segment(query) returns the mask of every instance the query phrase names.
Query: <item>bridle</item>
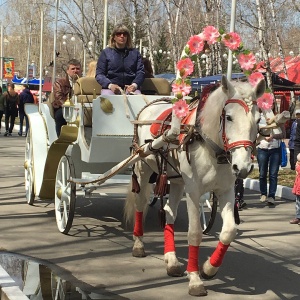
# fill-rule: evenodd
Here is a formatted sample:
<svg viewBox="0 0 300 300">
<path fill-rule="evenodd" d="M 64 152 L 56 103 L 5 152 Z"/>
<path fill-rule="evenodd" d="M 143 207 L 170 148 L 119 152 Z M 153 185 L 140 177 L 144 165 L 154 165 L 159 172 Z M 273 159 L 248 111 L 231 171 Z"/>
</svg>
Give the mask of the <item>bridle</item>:
<svg viewBox="0 0 300 300">
<path fill-rule="evenodd" d="M 225 103 L 222 113 L 221 117 L 222 119 L 222 138 L 224 145 L 224 150 L 227 152 L 231 151 L 236 148 L 243 147 L 246 149 L 250 147 L 252 152 L 253 148 L 254 150 L 255 144 L 253 141 L 249 140 L 241 140 L 230 143 L 229 144 L 228 139 L 226 135 L 225 124 L 225 119 L 226 117 L 225 112 L 225 108 L 227 104 L 234 103 L 241 105 L 244 109 L 246 113 L 250 113 L 248 112 L 250 111 L 248 106 L 243 100 L 239 99 L 228 99 Z M 253 102 L 254 105 L 257 102 Z"/>
<path fill-rule="evenodd" d="M 222 139 L 224 144 L 223 148 L 220 147 L 203 132 L 202 131 L 200 126 L 195 125 L 195 130 L 201 137 L 209 146 L 215 153 L 218 164 L 231 164 L 231 152 L 232 150 L 240 147 L 244 147 L 245 149 L 249 148 L 253 150 L 255 146 L 255 141 L 247 140 L 242 140 L 231 143 L 229 143 L 226 135 L 225 120 L 226 116 L 225 111 L 225 107 L 227 104 L 234 103 L 242 106 L 247 114 L 250 111 L 248 106 L 243 100 L 239 99 L 228 99 L 225 103 L 222 113 L 221 117 L 222 133 Z M 253 105 L 257 105 L 256 101 L 252 101 Z"/>
</svg>

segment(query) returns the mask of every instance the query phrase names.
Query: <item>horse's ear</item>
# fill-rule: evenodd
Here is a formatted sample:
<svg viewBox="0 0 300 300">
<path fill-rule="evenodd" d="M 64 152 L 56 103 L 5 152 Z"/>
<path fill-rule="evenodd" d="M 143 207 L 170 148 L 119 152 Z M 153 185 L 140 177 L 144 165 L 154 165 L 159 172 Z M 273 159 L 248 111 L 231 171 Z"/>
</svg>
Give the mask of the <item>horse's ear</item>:
<svg viewBox="0 0 300 300">
<path fill-rule="evenodd" d="M 228 95 L 228 98 L 231 98 L 235 93 L 235 91 L 234 87 L 230 82 L 225 75 L 222 75 L 222 77 L 221 82 L 223 91 Z"/>
<path fill-rule="evenodd" d="M 262 96 L 264 93 L 266 89 L 266 83 L 264 79 L 260 80 L 259 82 L 254 89 L 254 94 L 256 95 L 256 99 Z"/>
</svg>

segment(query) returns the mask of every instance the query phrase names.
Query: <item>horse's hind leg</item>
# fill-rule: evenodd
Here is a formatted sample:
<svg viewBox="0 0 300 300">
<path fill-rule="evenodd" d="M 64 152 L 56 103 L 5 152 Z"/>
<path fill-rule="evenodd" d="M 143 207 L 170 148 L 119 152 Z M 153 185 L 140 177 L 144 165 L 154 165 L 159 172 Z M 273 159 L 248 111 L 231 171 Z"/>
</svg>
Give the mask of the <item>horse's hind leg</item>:
<svg viewBox="0 0 300 300">
<path fill-rule="evenodd" d="M 146 256 L 144 248 L 143 237 L 143 220 L 146 213 L 147 212 L 148 202 L 150 195 L 150 186 L 148 182 L 149 178 L 153 171 L 149 167 L 145 166 L 142 162 L 138 162 L 135 167 L 138 182 L 140 189 L 139 193 L 134 193 L 130 190 L 128 193 L 125 206 L 125 217 L 127 221 L 134 220 L 134 225 L 133 236 L 134 244 L 132 250 L 132 255 L 135 257 L 144 257 Z"/>
<path fill-rule="evenodd" d="M 187 270 L 189 278 L 189 294 L 195 296 L 203 296 L 207 295 L 207 292 L 202 281 L 199 276 L 199 262 L 198 264 L 199 256 L 199 247 L 201 243 L 203 234 L 200 222 L 199 201 L 201 195 L 187 195 L 187 205 L 189 222 L 188 235 L 188 241 L 189 249 Z"/>
<path fill-rule="evenodd" d="M 210 279 L 214 277 L 222 263 L 224 257 L 230 244 L 234 239 L 236 235 L 237 230 L 234 217 L 234 194 L 233 190 L 221 196 L 218 196 L 220 206 L 220 210 L 223 221 L 223 224 L 219 239 L 219 243 L 218 243 L 217 247 L 210 258 L 204 263 L 201 272 L 201 276 L 206 279 Z M 227 201 L 224 199 L 232 199 L 231 201 Z"/>
<path fill-rule="evenodd" d="M 164 230 L 164 243 L 165 241 L 164 250 L 164 260 L 166 264 L 167 274 L 174 277 L 183 276 L 183 271 L 180 266 L 180 265 L 176 256 L 174 234 L 174 224 L 177 214 L 178 206 L 183 195 L 184 186 L 181 184 L 177 184 L 171 183 L 170 187 L 170 191 L 169 198 L 164 208 L 166 215 L 166 222 Z"/>
</svg>

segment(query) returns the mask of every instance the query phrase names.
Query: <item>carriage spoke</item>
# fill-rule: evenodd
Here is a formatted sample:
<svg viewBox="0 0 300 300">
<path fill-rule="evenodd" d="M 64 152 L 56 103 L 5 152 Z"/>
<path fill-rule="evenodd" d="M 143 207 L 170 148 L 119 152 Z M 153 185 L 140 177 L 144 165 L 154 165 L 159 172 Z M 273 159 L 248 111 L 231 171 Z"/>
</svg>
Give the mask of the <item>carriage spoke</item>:
<svg viewBox="0 0 300 300">
<path fill-rule="evenodd" d="M 60 161 L 58 168 L 56 179 L 56 193 L 55 197 L 56 209 L 56 219 L 59 230 L 63 233 L 67 233 L 71 226 L 73 219 L 75 208 L 76 192 L 75 188 L 75 184 L 68 181 L 71 175 L 73 176 L 73 166 L 69 163 L 70 157 L 68 160 L 67 156 L 63 156 Z"/>
</svg>

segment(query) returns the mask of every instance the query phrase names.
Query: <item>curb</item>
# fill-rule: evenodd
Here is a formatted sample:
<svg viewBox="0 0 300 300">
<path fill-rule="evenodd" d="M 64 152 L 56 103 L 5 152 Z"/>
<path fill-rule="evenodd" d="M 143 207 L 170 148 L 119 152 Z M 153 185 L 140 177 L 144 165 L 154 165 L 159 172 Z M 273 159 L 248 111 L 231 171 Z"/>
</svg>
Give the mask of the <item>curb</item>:
<svg viewBox="0 0 300 300">
<path fill-rule="evenodd" d="M 16 283 L 2 267 L 0 265 L 0 299 L 3 300 L 29 300 L 29 298 L 21 291 L 19 287 Z"/>
<path fill-rule="evenodd" d="M 292 188 L 280 185 L 279 186 L 278 184 L 277 189 L 275 196 L 289 200 L 295 201 L 295 196 L 292 192 Z M 246 178 L 244 181 L 244 187 L 249 189 L 252 190 L 260 192 L 259 184 L 259 180 L 252 179 L 250 178 Z M 269 183 L 268 186 L 269 188 Z"/>
</svg>

